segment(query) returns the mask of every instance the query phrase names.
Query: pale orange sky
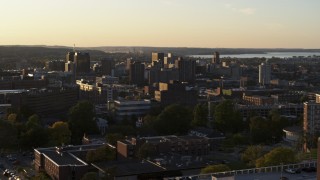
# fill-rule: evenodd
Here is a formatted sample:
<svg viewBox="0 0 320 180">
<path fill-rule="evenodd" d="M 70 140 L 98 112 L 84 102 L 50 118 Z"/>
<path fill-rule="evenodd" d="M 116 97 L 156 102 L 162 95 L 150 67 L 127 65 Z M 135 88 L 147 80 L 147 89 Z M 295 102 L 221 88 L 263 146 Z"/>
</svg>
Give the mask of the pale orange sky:
<svg viewBox="0 0 320 180">
<path fill-rule="evenodd" d="M 320 13 L 318 9 L 320 5 L 320 0 L 270 0 L 266 1 L 258 0 L 150 0 L 59 0 L 52 1 L 45 0 L 9 0 L 0 2 L 0 14 L 1 18 L 0 29 L 0 45 L 47 45 L 86 46 L 167 46 L 174 47 L 251 48 L 320 48 L 320 25 L 319 21 Z"/>
</svg>

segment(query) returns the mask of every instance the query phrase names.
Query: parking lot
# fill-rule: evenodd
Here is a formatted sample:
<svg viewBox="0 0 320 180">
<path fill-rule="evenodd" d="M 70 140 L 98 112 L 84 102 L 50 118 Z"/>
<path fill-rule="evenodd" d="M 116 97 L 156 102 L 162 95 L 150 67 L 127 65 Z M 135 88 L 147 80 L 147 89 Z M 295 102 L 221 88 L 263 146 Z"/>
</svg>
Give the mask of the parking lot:
<svg viewBox="0 0 320 180">
<path fill-rule="evenodd" d="M 10 177 L 17 177 L 14 179 L 27 179 L 24 177 L 29 177 L 33 175 L 34 175 L 33 160 L 34 159 L 33 152 L 22 152 L 20 153 L 13 153 L 1 154 L 0 159 L 0 173 L 1 171 L 0 179 L 7 179 Z"/>
</svg>

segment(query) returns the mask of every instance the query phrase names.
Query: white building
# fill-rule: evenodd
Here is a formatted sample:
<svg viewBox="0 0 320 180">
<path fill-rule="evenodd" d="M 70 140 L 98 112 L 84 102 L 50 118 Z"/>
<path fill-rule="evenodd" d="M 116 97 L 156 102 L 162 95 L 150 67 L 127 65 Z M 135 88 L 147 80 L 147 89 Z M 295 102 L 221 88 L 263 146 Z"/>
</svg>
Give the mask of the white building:
<svg viewBox="0 0 320 180">
<path fill-rule="evenodd" d="M 151 107 L 151 101 L 149 100 L 116 100 L 118 101 L 114 101 L 114 106 L 117 120 L 122 120 L 125 118 L 132 118 L 130 117 L 135 116 L 138 118 L 143 116 L 148 112 Z"/>
<path fill-rule="evenodd" d="M 267 62 L 265 63 L 261 63 L 261 65 L 259 65 L 259 84 L 264 85 L 270 84 L 271 76 L 271 64 L 270 66 Z"/>
</svg>

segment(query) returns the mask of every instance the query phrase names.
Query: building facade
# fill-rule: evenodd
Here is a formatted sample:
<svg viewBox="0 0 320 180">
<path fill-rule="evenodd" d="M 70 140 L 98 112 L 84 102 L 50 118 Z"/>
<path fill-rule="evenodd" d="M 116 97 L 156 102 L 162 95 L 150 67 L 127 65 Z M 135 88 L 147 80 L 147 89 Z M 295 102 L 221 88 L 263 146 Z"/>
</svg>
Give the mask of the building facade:
<svg viewBox="0 0 320 180">
<path fill-rule="evenodd" d="M 196 61 L 192 60 L 184 60 L 181 56 L 176 62 L 179 72 L 179 81 L 182 82 L 187 82 L 191 83 L 195 82 L 195 77 L 196 65 Z"/>
<path fill-rule="evenodd" d="M 264 85 L 268 85 L 270 84 L 271 76 L 271 66 L 267 63 L 261 63 L 261 65 L 259 65 L 259 84 Z"/>
<path fill-rule="evenodd" d="M 138 86 L 142 86 L 145 82 L 144 73 L 145 69 L 145 65 L 140 62 L 133 62 L 130 66 L 129 74 L 129 78 L 130 84 L 136 84 Z"/>
<path fill-rule="evenodd" d="M 304 134 L 308 137 L 312 139 L 316 137 L 320 132 L 320 104 L 313 101 L 309 101 L 311 102 L 305 102 L 304 105 L 303 124 L 303 128 Z M 312 144 L 307 144 L 307 142 L 304 146 L 305 151 L 306 150 L 310 147 L 308 146 L 314 146 L 313 142 L 312 140 L 308 142 Z"/>
<path fill-rule="evenodd" d="M 114 76 L 115 65 L 115 61 L 111 59 L 103 59 L 105 60 L 101 60 L 101 71 L 102 75 L 105 75 Z"/>
<path fill-rule="evenodd" d="M 126 100 L 116 100 L 115 102 L 114 100 L 115 115 L 117 120 L 122 120 L 126 118 L 130 118 L 133 116 L 138 117 L 136 118 L 142 117 L 147 114 L 151 107 L 151 101 L 149 100 Z"/>
</svg>

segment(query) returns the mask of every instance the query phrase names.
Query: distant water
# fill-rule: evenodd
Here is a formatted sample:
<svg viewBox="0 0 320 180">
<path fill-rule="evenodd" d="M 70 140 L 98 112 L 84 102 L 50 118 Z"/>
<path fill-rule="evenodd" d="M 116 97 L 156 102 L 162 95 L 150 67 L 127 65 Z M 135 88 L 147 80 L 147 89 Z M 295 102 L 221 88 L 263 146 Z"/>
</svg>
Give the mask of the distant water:
<svg viewBox="0 0 320 180">
<path fill-rule="evenodd" d="M 264 54 L 232 54 L 220 55 L 220 57 L 225 58 L 223 57 L 238 58 L 270 58 L 274 57 L 281 58 L 290 58 L 294 56 L 302 56 L 306 57 L 311 56 L 320 56 L 320 52 L 268 52 Z M 190 57 L 201 58 L 211 58 L 214 56 L 212 55 L 189 55 Z"/>
</svg>

